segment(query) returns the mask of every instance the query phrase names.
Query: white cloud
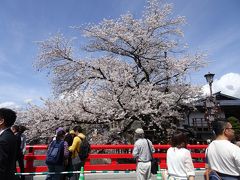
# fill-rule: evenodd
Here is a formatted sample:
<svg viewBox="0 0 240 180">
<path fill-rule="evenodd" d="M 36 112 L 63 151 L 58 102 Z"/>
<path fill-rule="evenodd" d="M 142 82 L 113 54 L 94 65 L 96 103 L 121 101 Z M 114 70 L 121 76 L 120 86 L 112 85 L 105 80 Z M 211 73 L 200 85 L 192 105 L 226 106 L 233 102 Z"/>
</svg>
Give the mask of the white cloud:
<svg viewBox="0 0 240 180">
<path fill-rule="evenodd" d="M 8 101 L 10 102 L 6 102 L 0 103 L 0 108 L 12 108 L 16 109 L 20 107 L 19 105 L 14 102 Z"/>
<path fill-rule="evenodd" d="M 37 87 L 22 86 L 17 84 L 6 84 L 2 83 L 0 90 L 0 104 L 4 104 L 5 106 L 5 102 L 10 102 L 17 105 L 18 106 L 23 107 L 27 104 L 30 103 L 37 104 L 41 104 L 42 102 L 40 98 L 43 97 L 48 97 L 49 93 L 47 92 L 46 87 L 41 88 Z"/>
<path fill-rule="evenodd" d="M 240 98 L 240 74 L 236 73 L 229 73 L 224 75 L 223 76 L 219 78 L 221 79 L 216 79 L 214 80 L 212 90 L 213 88 L 213 94 L 214 92 L 218 92 L 220 91 L 225 94 L 239 98 Z M 203 89 L 204 94 L 209 94 L 209 85 L 207 84 L 205 85 L 204 85 L 202 89 Z"/>
<path fill-rule="evenodd" d="M 33 102 L 33 99 L 29 98 L 24 100 L 25 103 L 29 103 Z"/>
</svg>

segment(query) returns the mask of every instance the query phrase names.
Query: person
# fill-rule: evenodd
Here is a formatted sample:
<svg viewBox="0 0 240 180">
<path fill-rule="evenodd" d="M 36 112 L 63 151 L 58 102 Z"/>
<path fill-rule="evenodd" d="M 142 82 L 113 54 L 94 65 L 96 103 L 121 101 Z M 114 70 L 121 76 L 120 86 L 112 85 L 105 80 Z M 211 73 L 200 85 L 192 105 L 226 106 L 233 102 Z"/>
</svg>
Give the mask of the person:
<svg viewBox="0 0 240 180">
<path fill-rule="evenodd" d="M 213 130 L 216 136 L 216 139 L 210 143 L 206 151 L 206 155 L 208 168 L 215 171 L 222 179 L 223 180 L 232 179 L 230 180 L 235 180 L 240 179 L 240 148 L 236 145 L 230 142 L 234 139 L 234 130 L 230 122 L 220 120 L 212 122 L 212 126 Z"/>
<path fill-rule="evenodd" d="M 152 153 L 156 152 L 152 144 L 152 142 L 148 139 L 144 138 L 144 130 L 141 128 L 137 128 L 135 131 L 136 142 L 134 144 L 134 148 L 132 154 L 135 159 L 136 159 L 137 165 L 136 172 L 137 176 L 137 180 L 150 180 L 151 178 L 151 167 Z"/>
<path fill-rule="evenodd" d="M 63 127 L 59 127 L 55 129 L 55 135 L 51 138 L 50 142 L 54 141 L 55 139 L 56 141 L 57 134 L 58 132 L 63 131 L 65 132 Z"/>
<path fill-rule="evenodd" d="M 26 135 L 24 133 L 26 129 L 26 127 L 22 125 L 19 125 L 19 132 L 21 140 L 20 151 L 21 149 L 21 154 L 19 160 L 20 172 L 23 173 L 24 173 L 24 156 L 26 153 Z M 21 180 L 25 180 L 25 176 L 21 176 Z M 21 166 L 20 164 L 21 162 Z"/>
<path fill-rule="evenodd" d="M 24 156 L 23 152 L 21 148 L 22 141 L 21 136 L 21 134 L 19 130 L 19 126 L 17 125 L 13 125 L 11 128 L 11 129 L 15 136 L 17 141 L 17 154 L 16 161 L 18 162 L 21 174 L 22 173 L 24 173 Z M 20 175 L 20 179 L 23 180 L 25 180 L 25 176 L 24 175 Z"/>
<path fill-rule="evenodd" d="M 72 145 L 74 137 L 75 137 L 75 133 L 74 130 L 69 131 L 69 129 L 66 129 L 66 132 L 64 140 L 67 142 L 69 147 Z M 69 153 L 68 162 L 66 166 L 66 169 L 64 170 L 69 171 L 73 171 L 72 159 L 71 155 L 72 157 L 72 153 L 70 151 Z M 72 177 L 72 174 L 67 174 L 63 177 L 66 179 Z"/>
<path fill-rule="evenodd" d="M 62 172 L 64 171 L 66 162 L 68 158 L 69 153 L 68 149 L 68 145 L 66 141 L 64 141 L 65 131 L 61 129 L 57 129 L 59 130 L 56 130 L 56 138 L 50 144 L 48 148 L 47 155 L 46 163 L 48 167 L 49 172 Z M 48 174 L 46 178 L 46 180 L 61 180 L 63 179 L 63 175 L 59 174 L 53 174 L 55 175 L 49 174 Z M 58 150 L 55 150 L 56 149 Z M 54 152 L 56 153 L 53 153 Z"/>
<path fill-rule="evenodd" d="M 72 145 L 69 148 L 69 150 L 72 154 L 72 162 L 74 171 L 80 171 L 80 168 L 85 165 L 84 164 L 85 162 L 79 158 L 80 146 L 80 144 L 83 142 L 81 141 L 87 137 L 82 133 L 82 128 L 80 126 L 76 126 L 73 128 L 75 135 L 75 137 L 74 137 Z M 75 179 L 78 180 L 79 178 L 79 174 L 74 174 L 73 178 L 71 179 Z"/>
<path fill-rule="evenodd" d="M 187 138 L 185 134 L 181 132 L 177 132 L 172 136 L 171 141 L 171 146 L 167 151 L 167 159 L 168 175 L 170 179 L 189 180 L 194 180 L 195 174 L 193 163 L 190 152 L 187 148 L 186 150 L 187 140 Z"/>
<path fill-rule="evenodd" d="M 24 156 L 26 152 L 26 135 L 24 133 L 26 129 L 27 131 L 27 128 L 25 126 L 21 125 L 19 125 L 19 132 L 21 135 L 21 150 Z"/>
<path fill-rule="evenodd" d="M 72 145 L 74 137 L 75 137 L 75 133 L 74 130 L 72 130 L 68 131 L 65 135 L 65 139 L 64 140 L 68 143 L 69 147 Z"/>
<path fill-rule="evenodd" d="M 3 180 L 12 180 L 16 179 L 15 175 L 16 167 L 16 159 L 17 147 L 17 143 L 16 138 L 10 128 L 15 122 L 16 120 L 16 112 L 10 109 L 4 108 L 0 108 L 0 179 Z"/>
</svg>

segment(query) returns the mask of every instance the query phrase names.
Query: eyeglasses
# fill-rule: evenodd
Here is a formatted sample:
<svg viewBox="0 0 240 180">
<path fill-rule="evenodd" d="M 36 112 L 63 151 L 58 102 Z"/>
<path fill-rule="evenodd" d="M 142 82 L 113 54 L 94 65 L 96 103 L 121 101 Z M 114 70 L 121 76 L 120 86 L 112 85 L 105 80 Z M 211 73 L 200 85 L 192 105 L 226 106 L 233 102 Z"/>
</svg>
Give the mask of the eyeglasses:
<svg viewBox="0 0 240 180">
<path fill-rule="evenodd" d="M 234 128 L 232 127 L 230 128 L 226 128 L 224 129 L 229 129 L 236 130 L 238 128 Z"/>
</svg>

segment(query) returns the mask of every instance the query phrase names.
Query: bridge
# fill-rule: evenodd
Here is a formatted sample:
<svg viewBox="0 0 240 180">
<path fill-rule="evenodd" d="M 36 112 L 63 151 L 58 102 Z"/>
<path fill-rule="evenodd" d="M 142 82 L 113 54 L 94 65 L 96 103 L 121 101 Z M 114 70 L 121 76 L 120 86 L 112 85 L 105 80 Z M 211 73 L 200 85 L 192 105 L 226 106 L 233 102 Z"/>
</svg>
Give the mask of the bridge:
<svg viewBox="0 0 240 180">
<path fill-rule="evenodd" d="M 85 179 L 113 179 L 135 179 L 136 177 L 135 172 L 136 164 L 133 158 L 132 153 L 133 145 L 91 145 L 91 152 L 86 162 L 84 167 L 85 173 Z M 36 145 L 32 146 L 28 145 L 27 148 L 27 153 L 24 158 L 26 162 L 25 165 L 25 172 L 31 172 L 29 173 L 38 172 L 47 172 L 48 170 L 45 164 L 47 145 Z M 187 147 L 190 151 L 193 159 L 193 163 L 197 173 L 197 179 L 203 179 L 203 170 L 200 170 L 205 167 L 205 150 L 207 147 L 207 145 L 187 145 Z M 159 159 L 159 164 L 162 170 L 167 169 L 166 160 L 166 152 L 170 145 L 153 145 L 156 151 L 153 155 L 153 157 Z M 27 179 L 35 179 L 40 180 L 46 177 L 43 175 L 39 175 L 37 176 L 28 176 Z M 17 170 L 19 171 L 19 167 Z"/>
<path fill-rule="evenodd" d="M 131 173 L 126 174 L 122 173 L 117 174 L 115 173 L 103 173 L 89 174 L 85 174 L 85 180 L 136 180 L 136 174 L 133 172 Z M 27 175 L 26 180 L 45 180 L 46 178 L 46 176 L 44 175 L 40 175 L 36 176 L 28 176 Z M 195 180 L 201 180 L 205 179 L 203 177 L 204 171 L 202 170 L 197 170 L 196 173 Z M 152 180 L 157 180 L 156 175 L 153 175 L 152 178 Z"/>
</svg>

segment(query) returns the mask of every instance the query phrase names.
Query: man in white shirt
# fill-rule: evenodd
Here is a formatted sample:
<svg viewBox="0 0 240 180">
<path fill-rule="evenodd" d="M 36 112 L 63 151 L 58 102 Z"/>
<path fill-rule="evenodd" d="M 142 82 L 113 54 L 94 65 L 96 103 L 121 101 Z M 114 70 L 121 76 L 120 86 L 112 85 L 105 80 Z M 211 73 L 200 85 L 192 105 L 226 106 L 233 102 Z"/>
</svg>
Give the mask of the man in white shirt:
<svg viewBox="0 0 240 180">
<path fill-rule="evenodd" d="M 224 121 L 214 121 L 212 125 L 214 131 L 216 135 L 216 139 L 210 143 L 206 151 L 207 160 L 209 168 L 216 171 L 218 174 L 222 179 L 222 180 L 231 178 L 231 180 L 240 179 L 240 148 L 231 142 L 232 139 L 233 141 L 234 135 L 234 130 L 230 122 Z"/>
<path fill-rule="evenodd" d="M 152 153 L 156 152 L 155 151 L 151 141 L 145 138 L 144 137 L 144 133 L 143 129 L 139 128 L 138 127 L 135 131 L 135 135 L 137 139 L 137 140 L 134 145 L 133 153 L 132 153 L 137 162 L 137 167 L 136 171 L 137 175 L 137 180 L 150 180 L 151 178 L 151 165 Z"/>
</svg>

